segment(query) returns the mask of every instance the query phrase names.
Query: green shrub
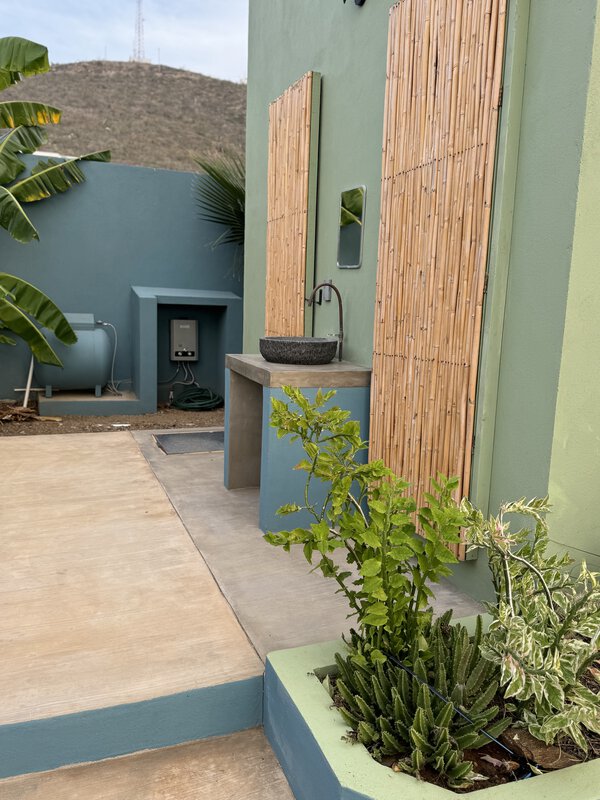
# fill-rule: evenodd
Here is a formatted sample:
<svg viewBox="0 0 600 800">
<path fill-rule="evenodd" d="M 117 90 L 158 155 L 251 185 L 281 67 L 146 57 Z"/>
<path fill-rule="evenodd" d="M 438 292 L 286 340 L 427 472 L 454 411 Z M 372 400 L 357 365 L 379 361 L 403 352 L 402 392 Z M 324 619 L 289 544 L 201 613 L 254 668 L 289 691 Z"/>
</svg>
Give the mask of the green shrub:
<svg viewBox="0 0 600 800">
<path fill-rule="evenodd" d="M 446 545 L 458 542 L 467 517 L 451 496 L 459 482 L 438 476 L 423 508 L 417 509 L 414 499 L 407 495 L 408 484 L 398 478 L 379 460 L 364 465 L 358 455 L 367 447 L 361 439 L 358 422 L 349 420 L 349 412 L 325 406 L 336 392 L 318 393 L 313 404 L 297 389 L 283 387 L 290 403 L 274 399 L 271 421 L 279 436 L 301 442 L 306 456 L 295 468 L 306 473 L 304 505 L 288 504 L 278 511 L 285 516 L 305 509 L 314 520 L 309 526 L 268 533 L 265 540 L 288 551 L 294 545 L 301 545 L 306 559 L 326 576 L 335 580 L 347 600 L 358 627 L 348 643 L 348 655 L 336 657 L 340 673 L 337 688 L 340 712 L 360 742 L 367 746 L 375 758 L 395 756 L 397 768 L 418 775 L 426 765 L 444 775 L 450 787 L 470 786 L 474 778 L 471 762 L 463 760 L 465 747 L 479 747 L 489 740 L 479 732 L 493 721 L 499 709 L 492 704 L 498 685 L 497 666 L 480 658 L 481 620 L 472 642 L 463 626 L 449 624 L 450 614 L 432 624 L 431 585 L 450 572 L 448 564 L 457 560 Z M 310 502 L 313 480 L 327 484 L 325 503 Z M 332 555 L 339 549 L 344 550 L 348 567 L 339 565 Z M 492 734 L 504 729 L 510 720 L 495 721 L 489 729 Z M 414 676 L 391 661 L 398 657 Z M 470 716 L 470 722 L 460 717 L 455 706 Z M 424 684 L 430 684 L 443 696 L 441 700 Z"/>
<path fill-rule="evenodd" d="M 361 439 L 358 422 L 349 420 L 349 412 L 324 406 L 336 392 L 318 393 L 313 404 L 296 388 L 283 387 L 292 405 L 273 398 L 271 424 L 278 429 L 278 435 L 301 441 L 306 457 L 295 467 L 307 474 L 303 505 L 289 504 L 280 508 L 278 513 L 285 515 L 306 509 L 315 521 L 308 527 L 266 534 L 267 541 L 288 551 L 292 545 L 302 545 L 306 559 L 326 576 L 334 579 L 345 596 L 362 634 L 378 648 L 372 657 L 384 659 L 379 648 L 384 647 L 404 657 L 412 653 L 415 641 L 425 648 L 422 632 L 428 630 L 432 617 L 430 584 L 449 574 L 448 564 L 457 560 L 446 544 L 458 542 L 465 518 L 451 495 L 459 482 L 440 478 L 432 482 L 435 493 L 426 495 L 427 505 L 417 511 L 414 499 L 406 494 L 408 484 L 398 478 L 379 460 L 364 465 L 356 456 L 367 447 Z M 314 480 L 326 483 L 328 490 L 325 502 L 317 506 L 310 501 L 310 487 Z M 337 564 L 331 556 L 338 549 L 345 550 L 348 569 Z"/>
</svg>

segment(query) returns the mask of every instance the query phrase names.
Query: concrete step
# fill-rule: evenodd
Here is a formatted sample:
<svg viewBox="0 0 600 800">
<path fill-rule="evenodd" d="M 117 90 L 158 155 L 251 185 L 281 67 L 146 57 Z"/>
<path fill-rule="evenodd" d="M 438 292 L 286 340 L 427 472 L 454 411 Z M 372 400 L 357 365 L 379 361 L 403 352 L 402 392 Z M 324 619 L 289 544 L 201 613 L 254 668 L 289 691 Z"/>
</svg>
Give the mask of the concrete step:
<svg viewBox="0 0 600 800">
<path fill-rule="evenodd" d="M 106 416 L 124 414 L 129 415 L 143 413 L 144 409 L 141 400 L 132 390 L 122 390 L 119 395 L 112 394 L 105 389 L 101 397 L 96 397 L 93 389 L 84 391 L 55 391 L 52 397 L 46 397 L 43 391 L 38 392 L 38 407 L 40 416 L 62 416 L 71 414 L 82 415 Z"/>
<path fill-rule="evenodd" d="M 293 800 L 293 795 L 262 730 L 257 728 L 228 736 L 87 764 L 0 780 L 0 797 L 4 800 L 127 800 Z"/>
</svg>

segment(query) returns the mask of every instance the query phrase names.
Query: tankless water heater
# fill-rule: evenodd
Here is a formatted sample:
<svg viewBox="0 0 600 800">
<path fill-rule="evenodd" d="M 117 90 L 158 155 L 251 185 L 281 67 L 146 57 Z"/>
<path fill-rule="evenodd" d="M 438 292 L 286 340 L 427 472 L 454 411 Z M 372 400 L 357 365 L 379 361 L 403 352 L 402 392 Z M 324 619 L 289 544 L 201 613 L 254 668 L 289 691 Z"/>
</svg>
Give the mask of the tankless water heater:
<svg viewBox="0 0 600 800">
<path fill-rule="evenodd" d="M 191 319 L 172 319 L 170 331 L 171 336 L 170 343 L 170 360 L 175 361 L 198 361 L 198 343 L 197 320 Z"/>
</svg>

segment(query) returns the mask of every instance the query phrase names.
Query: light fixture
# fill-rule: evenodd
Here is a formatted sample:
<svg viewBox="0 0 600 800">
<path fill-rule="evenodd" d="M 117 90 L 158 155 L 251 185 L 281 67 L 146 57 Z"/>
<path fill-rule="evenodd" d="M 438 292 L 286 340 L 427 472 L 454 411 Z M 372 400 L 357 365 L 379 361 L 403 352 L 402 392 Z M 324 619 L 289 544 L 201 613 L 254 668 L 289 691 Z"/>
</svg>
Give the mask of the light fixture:
<svg viewBox="0 0 600 800">
<path fill-rule="evenodd" d="M 365 1 L 366 0 L 354 0 L 355 4 L 356 5 L 360 7 L 360 6 L 364 5 Z M 346 0 L 343 0 L 344 4 L 346 3 Z"/>
</svg>

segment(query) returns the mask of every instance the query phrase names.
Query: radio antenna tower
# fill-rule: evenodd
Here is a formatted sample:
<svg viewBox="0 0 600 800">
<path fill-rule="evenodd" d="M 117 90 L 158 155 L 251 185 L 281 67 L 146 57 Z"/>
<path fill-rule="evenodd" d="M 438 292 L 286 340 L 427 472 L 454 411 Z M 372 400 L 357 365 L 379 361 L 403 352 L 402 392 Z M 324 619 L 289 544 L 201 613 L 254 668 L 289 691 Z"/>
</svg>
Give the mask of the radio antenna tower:
<svg viewBox="0 0 600 800">
<path fill-rule="evenodd" d="M 137 62 L 145 62 L 144 34 L 143 23 L 142 0 L 137 0 L 137 7 L 135 29 L 135 35 L 132 61 Z"/>
</svg>

